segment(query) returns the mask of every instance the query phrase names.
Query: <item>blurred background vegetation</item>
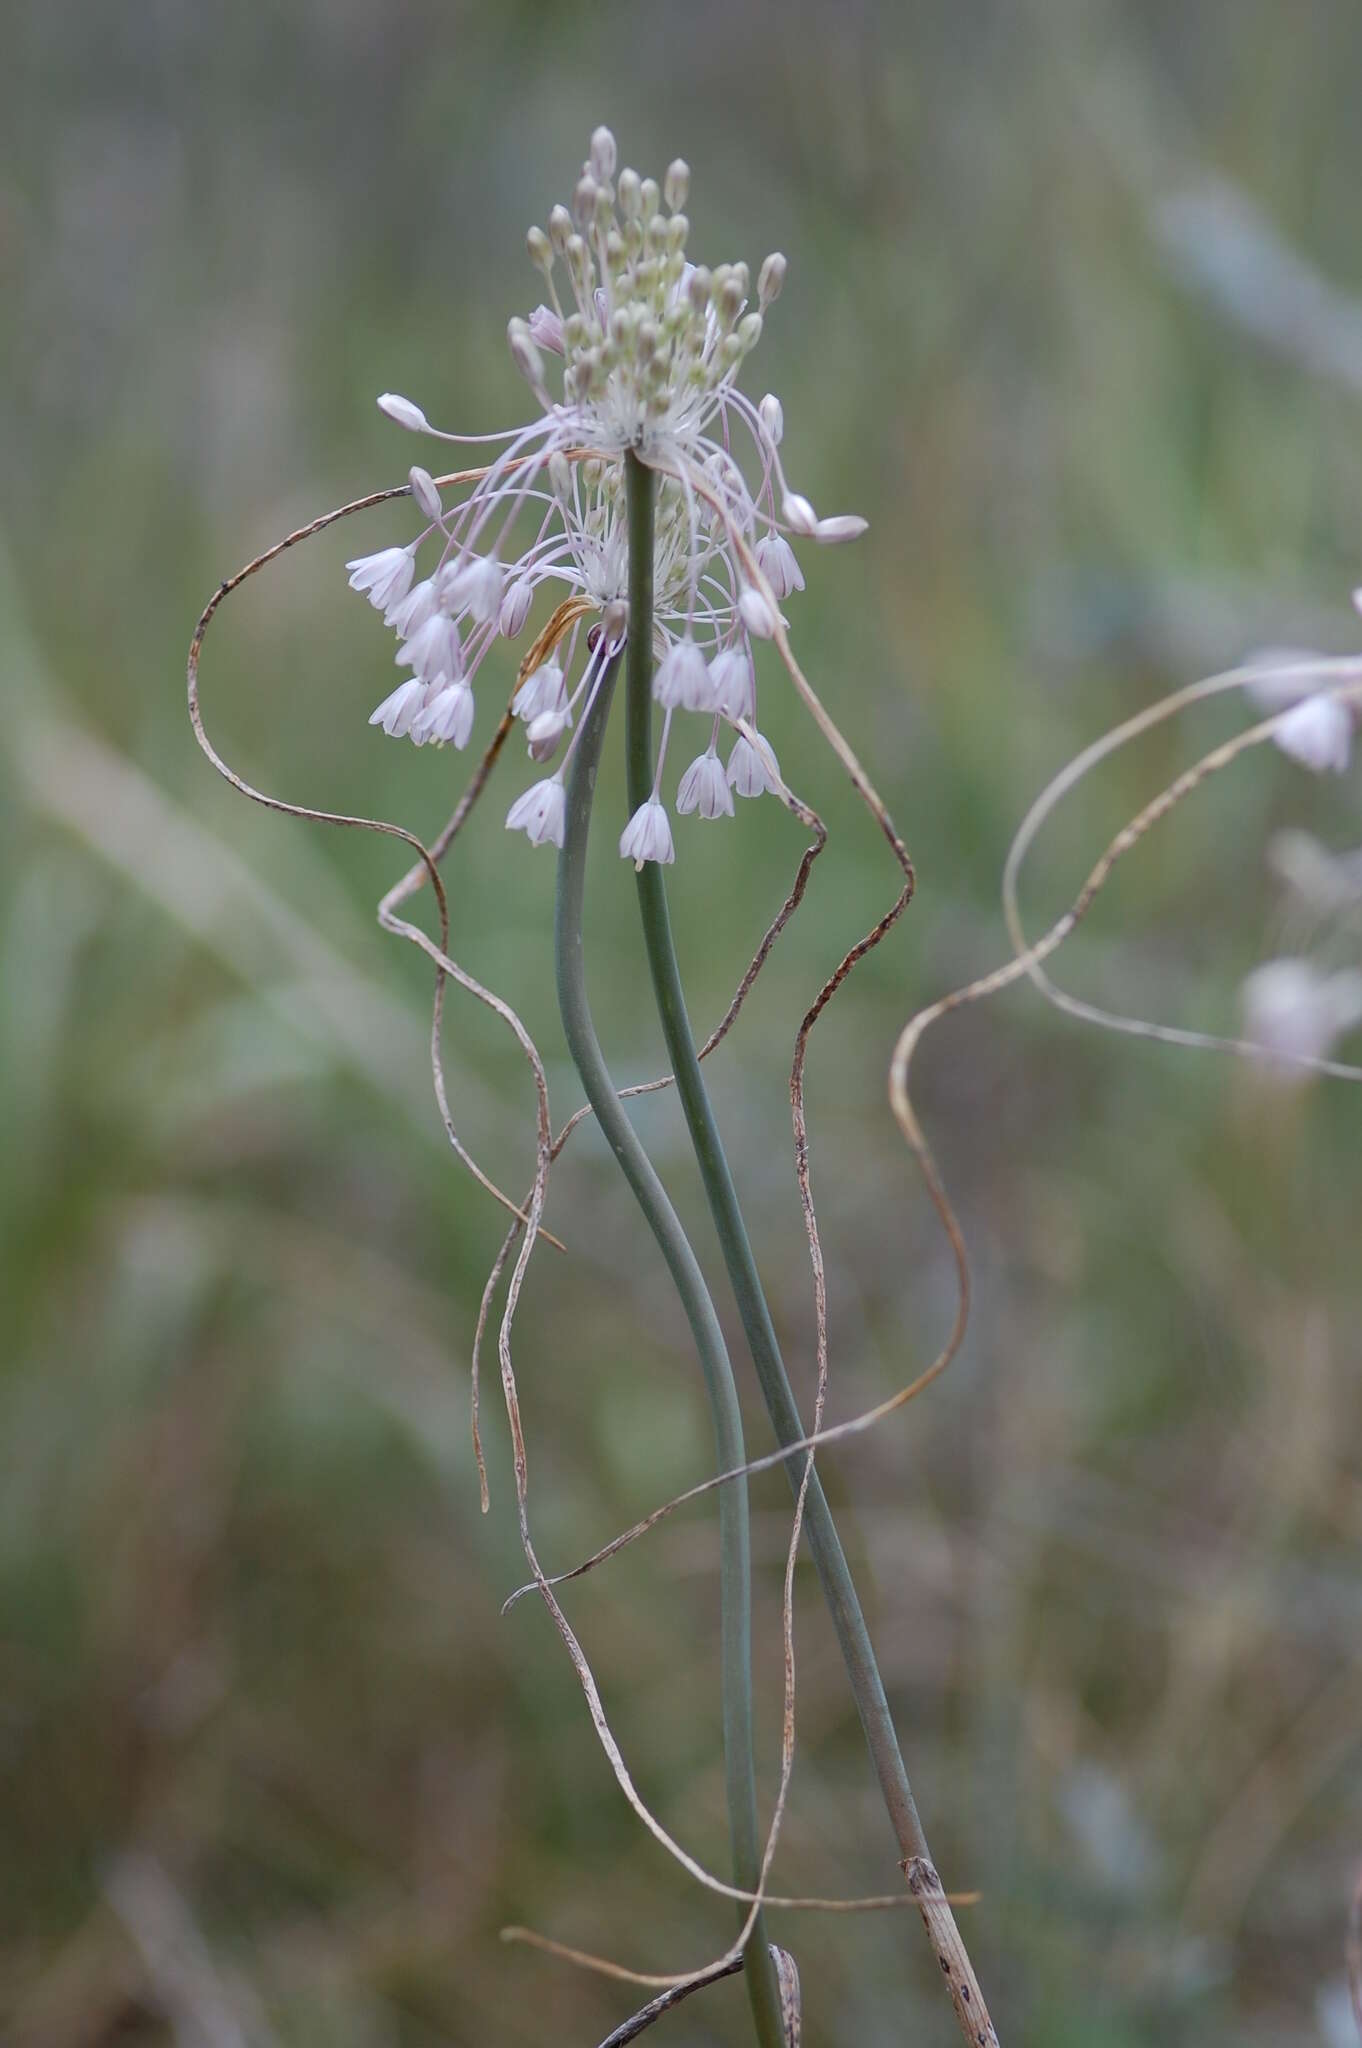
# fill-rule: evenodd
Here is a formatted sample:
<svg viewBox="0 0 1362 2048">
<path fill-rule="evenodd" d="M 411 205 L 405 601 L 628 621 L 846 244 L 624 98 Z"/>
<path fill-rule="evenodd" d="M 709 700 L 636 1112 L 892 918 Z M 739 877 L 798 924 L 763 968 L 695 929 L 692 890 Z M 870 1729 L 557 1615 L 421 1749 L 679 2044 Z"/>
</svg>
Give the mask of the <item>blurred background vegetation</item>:
<svg viewBox="0 0 1362 2048">
<path fill-rule="evenodd" d="M 0 100 L 0 674 L 0 1213 L 0 2034 L 15 2045 L 593 2043 L 631 2007 L 630 1992 L 496 1939 L 509 1920 L 664 1971 L 716 1952 L 730 1923 L 637 1829 L 608 1775 L 546 1616 L 498 1605 L 520 1576 L 504 1425 L 487 1400 L 492 1512 L 480 1517 L 466 1421 L 466 1360 L 501 1216 L 449 1161 L 429 1090 L 426 965 L 376 931 L 370 907 L 403 865 L 385 843 L 269 817 L 235 799 L 195 751 L 183 707 L 184 646 L 216 580 L 306 516 L 401 476 L 416 450 L 372 404 L 389 387 L 473 432 L 524 412 L 503 328 L 538 297 L 522 234 L 566 190 L 597 120 L 644 171 L 690 158 L 695 252 L 792 261 L 751 378 L 784 399 L 791 473 L 819 506 L 867 513 L 866 541 L 810 560 L 796 628 L 807 667 L 873 768 L 918 861 L 919 899 L 817 1029 L 808 1089 L 831 1288 L 835 1412 L 853 1413 L 931 1357 L 953 1308 L 948 1255 L 883 1102 L 887 1049 L 908 1011 L 1006 956 L 996 883 L 1011 831 L 1047 777 L 1109 723 L 1266 640 L 1347 650 L 1362 528 L 1362 15 L 1345 0 L 976 0 L 695 0 L 691 6 L 324 0 L 233 10 L 52 0 L 7 14 Z M 1348 1089 L 1276 1088 L 1233 1064 L 1084 1032 L 1023 991 L 949 1022 L 923 1050 L 919 1104 L 966 1223 L 979 1289 L 967 1351 L 927 1400 L 826 1462 L 943 1874 L 984 1893 L 967 1929 L 1005 2044 L 1346 2043 L 1342 1937 L 1362 1849 L 1358 1105 Z M 565 1565 L 708 1465 L 703 1399 L 664 1274 L 590 1129 L 559 1168 L 549 1216 L 572 1248 L 533 1267 L 517 1339 L 543 1556 Z M 346 523 L 247 586 L 210 637 L 202 680 L 209 727 L 245 774 L 297 800 L 437 825 L 467 762 L 385 743 L 364 722 L 392 675 L 388 636 L 344 585 L 343 558 L 406 532 L 400 510 Z M 1243 761 L 1139 853 L 1059 965 L 1069 986 L 1165 1020 L 1232 1028 L 1239 978 L 1295 930 L 1266 852 L 1282 826 L 1356 837 L 1355 803 L 1266 749 Z M 834 842 L 713 1077 L 793 1371 L 808 1393 L 812 1322 L 784 1093 L 794 1024 L 827 970 L 892 897 L 890 863 L 796 706 L 768 686 L 763 713 L 790 782 L 826 813 Z M 712 1517 L 692 1509 L 575 1590 L 569 1602 L 646 1795 L 700 1856 L 722 1863 Z M 803 1568 L 799 1767 L 776 1882 L 788 1892 L 891 1891 L 898 1878 L 834 1644 Z M 496 791 L 450 867 L 458 954 L 517 1004 L 546 1050 L 557 1109 L 574 1104 L 549 979 L 552 860 L 501 832 Z M 808 2042 L 946 2044 L 955 2036 L 915 1920 L 782 1918 L 803 1970 Z M 801 839 L 769 804 L 710 829 L 682 820 L 672 899 L 697 1022 L 715 1018 L 793 869 Z M 1123 755 L 1055 820 L 1029 874 L 1032 925 L 1059 908 L 1116 825 L 1240 715 L 1219 704 Z M 453 1000 L 446 1054 L 463 1133 L 504 1185 L 526 1184 L 534 1144 L 526 1069 L 495 1020 Z M 658 1070 L 629 882 L 600 829 L 593 879 L 590 974 L 621 1080 Z M 784 1480 L 754 1485 L 765 1784 L 776 1763 Z M 676 2044 L 744 2041 L 742 1991 L 730 1981 L 662 2023 Z M 672 1102 L 638 1119 L 713 1261 Z"/>
</svg>

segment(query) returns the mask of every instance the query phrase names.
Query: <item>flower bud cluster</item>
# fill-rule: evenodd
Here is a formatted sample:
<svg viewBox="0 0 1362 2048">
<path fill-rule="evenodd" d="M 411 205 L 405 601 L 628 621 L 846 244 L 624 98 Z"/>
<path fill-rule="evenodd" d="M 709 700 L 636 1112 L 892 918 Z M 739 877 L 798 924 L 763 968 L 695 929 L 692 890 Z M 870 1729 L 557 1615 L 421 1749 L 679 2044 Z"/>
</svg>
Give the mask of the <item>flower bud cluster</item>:
<svg viewBox="0 0 1362 2048">
<path fill-rule="evenodd" d="M 778 294 L 787 268 L 783 255 L 768 255 L 758 277 L 758 307 L 751 306 L 751 277 L 745 262 L 696 267 L 685 255 L 691 226 L 685 211 L 691 175 L 682 159 L 672 162 L 661 184 L 625 166 L 616 173 L 617 148 L 609 130 L 597 129 L 569 205 L 554 205 L 545 228 L 531 227 L 526 244 L 554 302 L 529 319 L 512 320 L 508 332 L 514 358 L 537 392 L 543 389 L 544 368 L 537 337 L 552 330 L 561 343 L 563 404 L 591 416 L 591 445 L 622 450 L 678 430 L 728 383 L 761 337 L 764 310 Z"/>
<path fill-rule="evenodd" d="M 755 642 L 784 639 L 783 604 L 805 587 L 792 541 L 840 542 L 865 530 L 859 517 L 820 518 L 783 472 L 784 411 L 773 393 L 754 404 L 736 378 L 786 280 L 786 258 L 768 254 L 753 281 L 746 262 L 698 265 L 688 257 L 690 169 L 678 158 L 659 181 L 620 164 L 613 134 L 596 129 L 571 196 L 526 237 L 547 301 L 508 324 L 509 351 L 537 400 L 539 415 L 499 436 L 442 434 L 411 399 L 385 392 L 378 404 L 402 428 L 440 439 L 501 443 L 458 504 L 427 468 L 411 468 L 408 488 L 427 525 L 416 541 L 352 560 L 349 580 L 398 635 L 397 664 L 411 673 L 375 708 L 371 722 L 393 737 L 465 747 L 475 726 L 474 678 L 489 652 L 525 631 L 541 589 L 555 597 L 512 702 L 532 761 L 558 767 L 513 804 L 506 823 L 539 843 L 561 842 L 564 778 L 584 712 L 628 632 L 629 561 L 625 461 L 636 458 L 655 471 L 654 575 L 655 695 L 665 715 L 653 795 L 625 831 L 620 852 L 636 861 L 673 859 L 674 847 L 659 788 L 674 720 L 695 714 L 709 722 L 708 744 L 679 779 L 677 811 L 710 819 L 733 815 L 735 800 L 780 787 L 775 755 L 756 729 Z M 428 545 L 439 557 L 418 581 L 415 557 Z M 726 764 L 716 753 L 723 726 L 734 729 Z"/>
</svg>

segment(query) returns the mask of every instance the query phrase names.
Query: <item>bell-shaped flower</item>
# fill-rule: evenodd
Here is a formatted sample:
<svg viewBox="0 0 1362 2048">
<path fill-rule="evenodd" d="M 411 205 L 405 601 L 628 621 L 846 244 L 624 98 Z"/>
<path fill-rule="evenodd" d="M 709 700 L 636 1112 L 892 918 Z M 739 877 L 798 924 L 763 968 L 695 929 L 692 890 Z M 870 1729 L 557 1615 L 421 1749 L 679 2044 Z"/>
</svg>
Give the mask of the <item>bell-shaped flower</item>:
<svg viewBox="0 0 1362 2048">
<path fill-rule="evenodd" d="M 805 587 L 804 577 L 793 551 L 783 535 L 774 532 L 760 538 L 755 549 L 756 560 L 777 598 L 782 600 Z"/>
<path fill-rule="evenodd" d="M 686 815 L 697 812 L 702 818 L 711 819 L 734 813 L 733 797 L 727 782 L 723 765 L 712 748 L 694 760 L 682 775 L 677 789 L 676 807 L 679 814 Z"/>
<path fill-rule="evenodd" d="M 572 721 L 568 707 L 564 704 L 539 712 L 528 722 L 527 741 L 530 754 L 537 762 L 545 762 L 553 757 Z"/>
<path fill-rule="evenodd" d="M 411 736 L 418 745 L 431 741 L 438 743 L 451 743 L 460 751 L 466 746 L 471 735 L 474 720 L 475 704 L 472 690 L 464 680 L 458 679 L 437 690 L 413 722 Z"/>
<path fill-rule="evenodd" d="M 687 635 L 672 643 L 659 664 L 653 680 L 653 694 L 658 703 L 666 708 L 704 711 L 714 709 L 715 695 L 710 672 L 703 655 L 694 641 Z"/>
<path fill-rule="evenodd" d="M 740 797 L 756 797 L 774 787 L 761 753 L 744 735 L 739 735 L 730 754 L 727 769 L 727 782 Z M 762 746 L 769 758 L 769 763 L 778 776 L 779 771 L 774 754 L 763 737 L 759 736 Z"/>
<path fill-rule="evenodd" d="M 548 842 L 561 847 L 564 839 L 565 821 L 565 790 L 560 775 L 535 783 L 512 804 L 507 814 L 506 825 L 508 829 L 524 831 L 532 844 L 539 845 Z"/>
<path fill-rule="evenodd" d="M 633 859 L 637 871 L 647 862 L 672 863 L 675 856 L 669 820 L 665 807 L 656 797 L 652 797 L 636 810 L 622 833 L 619 844 L 620 855 L 626 859 Z"/>
<path fill-rule="evenodd" d="M 544 712 L 558 709 L 566 702 L 566 695 L 563 672 L 557 661 L 546 661 L 533 671 L 517 691 L 512 700 L 512 712 L 527 722 Z"/>
<path fill-rule="evenodd" d="M 466 611 L 476 623 L 485 624 L 496 618 L 500 608 L 504 579 L 500 565 L 490 557 L 475 557 L 446 567 L 441 574 L 441 593 L 443 601 L 455 612 Z"/>
<path fill-rule="evenodd" d="M 347 561 L 349 587 L 367 598 L 376 609 L 384 613 L 406 596 L 412 584 L 415 566 L 413 551 L 406 547 L 391 547 Z"/>
<path fill-rule="evenodd" d="M 453 681 L 462 673 L 462 650 L 456 624 L 441 611 L 426 620 L 399 649 L 395 659 L 398 665 L 410 666 L 418 677 L 432 683 Z"/>
<path fill-rule="evenodd" d="M 754 720 L 756 705 L 755 680 L 750 653 L 746 645 L 722 649 L 710 664 L 710 676 L 716 699 L 715 707 L 731 720 Z"/>
<path fill-rule="evenodd" d="M 405 596 L 393 602 L 385 612 L 385 621 L 403 640 L 407 639 L 440 610 L 437 587 L 433 577 L 417 582 Z"/>
<path fill-rule="evenodd" d="M 403 737 L 410 732 L 414 721 L 424 706 L 427 690 L 427 684 L 418 677 L 412 676 L 399 685 L 371 714 L 369 724 L 381 727 L 388 736 Z"/>
</svg>

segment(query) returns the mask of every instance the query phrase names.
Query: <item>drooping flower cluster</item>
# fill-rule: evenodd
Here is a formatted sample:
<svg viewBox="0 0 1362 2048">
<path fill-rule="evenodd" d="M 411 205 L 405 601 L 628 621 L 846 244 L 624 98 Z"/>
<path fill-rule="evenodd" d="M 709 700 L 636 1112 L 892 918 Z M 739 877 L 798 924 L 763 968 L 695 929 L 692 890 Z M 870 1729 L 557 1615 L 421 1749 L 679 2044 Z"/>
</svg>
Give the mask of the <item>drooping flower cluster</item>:
<svg viewBox="0 0 1362 2048">
<path fill-rule="evenodd" d="M 475 726 L 474 678 L 499 641 L 519 636 L 543 587 L 557 598 L 522 665 L 513 702 L 533 761 L 559 765 L 512 804 L 506 822 L 536 843 L 563 843 L 564 779 L 582 717 L 628 634 L 628 558 L 624 463 L 629 450 L 658 472 L 654 572 L 655 697 L 664 713 L 652 795 L 625 827 L 619 851 L 638 864 L 675 858 L 661 783 L 676 715 L 694 714 L 708 722 L 708 741 L 679 778 L 675 808 L 708 819 L 734 814 L 734 796 L 758 797 L 780 777 L 774 754 L 758 730 L 754 640 L 770 639 L 784 623 L 778 607 L 805 584 L 789 535 L 830 543 L 856 537 L 866 523 L 853 515 L 820 520 L 806 498 L 788 489 L 782 464 L 783 408 L 771 393 L 755 405 L 735 384 L 785 276 L 785 258 L 768 255 L 758 274 L 755 307 L 746 263 L 699 267 L 686 258 L 688 168 L 674 161 L 661 185 L 617 164 L 614 135 L 598 127 L 568 208 L 559 204 L 528 236 L 529 254 L 543 276 L 548 301 L 508 327 L 511 352 L 542 410 L 527 426 L 479 437 L 439 432 L 411 400 L 385 393 L 378 403 L 398 424 L 440 440 L 504 443 L 459 503 L 448 507 L 428 470 L 411 469 L 411 493 L 427 522 L 414 541 L 349 562 L 351 587 L 367 597 L 398 636 L 397 666 L 411 672 L 371 715 L 389 736 L 464 748 Z M 548 358 L 562 358 L 561 399 L 548 392 Z M 717 750 L 725 726 L 737 730 L 724 763 Z"/>
<path fill-rule="evenodd" d="M 1265 963 L 1248 975 L 1240 991 L 1245 1033 L 1285 1073 L 1300 1078 L 1300 1063 L 1328 1060 L 1338 1042 L 1362 1023 L 1362 973 L 1354 968 L 1330 968 L 1304 956 L 1281 956 Z M 1281 648 L 1262 651 L 1253 658 L 1248 693 L 1261 713 L 1281 715 L 1272 737 L 1276 747 L 1315 774 L 1344 773 L 1349 766 L 1357 710 L 1351 698 L 1331 693 L 1311 671 L 1325 658 L 1306 650 Z M 1333 921 L 1353 925 L 1362 899 L 1362 861 L 1357 854 L 1335 855 L 1303 831 L 1279 834 L 1268 852 L 1311 927 Z M 1353 592 L 1354 607 L 1362 613 L 1362 588 Z"/>
</svg>

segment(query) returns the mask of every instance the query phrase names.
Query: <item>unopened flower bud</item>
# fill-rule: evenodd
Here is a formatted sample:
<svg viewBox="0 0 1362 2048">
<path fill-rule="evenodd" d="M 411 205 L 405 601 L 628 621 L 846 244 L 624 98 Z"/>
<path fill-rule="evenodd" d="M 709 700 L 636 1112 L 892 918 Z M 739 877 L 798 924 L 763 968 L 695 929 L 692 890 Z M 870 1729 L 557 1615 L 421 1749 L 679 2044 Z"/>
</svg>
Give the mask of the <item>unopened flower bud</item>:
<svg viewBox="0 0 1362 2048">
<path fill-rule="evenodd" d="M 509 639 L 517 637 L 525 625 L 533 598 L 533 587 L 529 581 L 522 578 L 511 583 L 504 594 L 498 616 L 498 629 L 501 635 Z"/>
<path fill-rule="evenodd" d="M 547 761 L 556 751 L 569 724 L 569 714 L 564 706 L 538 712 L 529 722 L 527 729 L 527 741 L 530 754 L 538 761 Z"/>
<path fill-rule="evenodd" d="M 651 178 L 645 178 L 642 182 L 640 190 L 640 210 L 644 218 L 648 218 L 657 213 L 661 196 L 657 181 Z"/>
<path fill-rule="evenodd" d="M 738 338 L 744 352 L 750 351 L 760 339 L 763 326 L 762 314 L 754 311 L 744 316 L 738 327 Z"/>
<path fill-rule="evenodd" d="M 816 535 L 819 527 L 818 518 L 809 500 L 799 493 L 787 492 L 782 499 L 782 516 L 785 522 L 797 532 L 810 536 Z"/>
<path fill-rule="evenodd" d="M 566 207 L 558 204 L 552 208 L 548 218 L 548 232 L 551 244 L 554 250 L 561 255 L 565 252 L 568 240 L 572 232 L 572 219 Z"/>
<path fill-rule="evenodd" d="M 776 624 L 776 616 L 765 598 L 755 587 L 747 586 L 739 593 L 738 606 L 741 617 L 749 633 L 757 638 L 768 639 L 774 635 Z"/>
<path fill-rule="evenodd" d="M 761 422 L 772 445 L 778 447 L 783 439 L 783 408 L 778 398 L 772 393 L 768 393 L 763 396 L 758 409 Z"/>
<path fill-rule="evenodd" d="M 713 287 L 713 277 L 709 269 L 704 265 L 695 267 L 690 276 L 687 288 L 690 304 L 695 312 L 702 315 L 707 311 Z"/>
<path fill-rule="evenodd" d="M 532 387 L 542 387 L 544 379 L 544 367 L 542 357 L 534 341 L 530 327 L 523 319 L 515 318 L 508 325 L 508 340 L 513 360 Z"/>
<path fill-rule="evenodd" d="M 613 177 L 617 158 L 616 140 L 611 130 L 603 125 L 597 127 L 592 134 L 590 144 L 590 160 L 593 172 L 600 182 L 605 183 Z"/>
<path fill-rule="evenodd" d="M 779 252 L 772 252 L 763 260 L 758 279 L 758 292 L 759 304 L 763 309 L 780 296 L 787 269 L 786 257 Z"/>
<path fill-rule="evenodd" d="M 553 251 L 548 238 L 543 229 L 536 225 L 528 229 L 526 239 L 528 252 L 532 261 L 547 277 L 552 268 L 553 258 Z"/>
<path fill-rule="evenodd" d="M 690 171 L 687 163 L 679 158 L 671 163 L 665 175 L 664 192 L 667 205 L 671 211 L 676 212 L 684 208 L 689 192 Z"/>
<path fill-rule="evenodd" d="M 589 171 L 583 173 L 574 190 L 572 210 L 573 217 L 579 228 L 584 228 L 590 225 L 594 219 L 596 199 L 598 189 L 596 180 Z"/>
<path fill-rule="evenodd" d="M 541 304 L 534 309 L 529 317 L 528 326 L 530 335 L 537 347 L 545 348 L 558 355 L 564 354 L 564 324 L 560 315 L 547 306 Z"/>
<path fill-rule="evenodd" d="M 382 411 L 400 425 L 414 432 L 430 432 L 429 423 L 423 411 L 411 401 L 395 393 L 383 393 L 376 402 Z"/>
<path fill-rule="evenodd" d="M 627 222 L 636 219 L 641 211 L 641 181 L 637 172 L 631 168 L 627 167 L 620 172 L 617 187 L 617 195 L 621 213 Z"/>
<path fill-rule="evenodd" d="M 832 516 L 817 521 L 814 530 L 815 538 L 821 543 L 828 544 L 841 542 L 857 538 L 867 530 L 868 522 L 864 517 L 849 514 Z"/>
<path fill-rule="evenodd" d="M 442 518 L 443 507 L 438 491 L 429 472 L 418 466 L 413 466 L 409 473 L 409 482 L 413 498 L 431 520 L 438 521 Z"/>
</svg>

